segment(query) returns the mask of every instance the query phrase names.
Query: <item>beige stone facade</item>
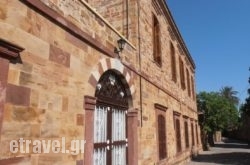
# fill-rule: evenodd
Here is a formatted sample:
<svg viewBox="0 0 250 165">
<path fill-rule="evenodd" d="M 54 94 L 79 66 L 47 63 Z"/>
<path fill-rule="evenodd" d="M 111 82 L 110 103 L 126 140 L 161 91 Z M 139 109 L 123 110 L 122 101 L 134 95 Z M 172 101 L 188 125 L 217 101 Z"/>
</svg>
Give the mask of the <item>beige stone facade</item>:
<svg viewBox="0 0 250 165">
<path fill-rule="evenodd" d="M 190 159 L 192 155 L 197 154 L 201 147 L 195 93 L 195 65 L 176 26 L 164 0 L 153 1 L 149 0 L 87 0 L 0 0 L 0 142 L 0 164 L 6 165 L 10 164 L 31 165 L 69 165 L 94 164 L 93 158 L 94 140 L 94 115 L 95 107 L 98 102 L 96 95 L 97 86 L 102 75 L 111 70 L 119 77 L 124 85 L 128 102 L 127 113 L 127 122 L 126 126 L 128 143 L 126 164 L 133 165 L 178 164 L 184 163 Z M 60 140 L 63 136 L 66 140 L 66 149 L 70 149 L 70 140 L 86 140 L 85 152 L 75 155 L 64 153 L 34 153 L 31 145 L 28 153 L 19 152 L 14 153 L 10 152 L 10 142 L 21 138 L 29 140 Z M 153 18 L 157 20 L 159 27 L 160 52 L 161 64 L 154 60 L 154 52 Z M 121 37 L 127 42 L 123 51 L 118 54 L 114 52 L 117 42 Z M 165 128 L 164 141 L 160 144 L 159 128 Z M 161 127 L 158 121 L 159 114 L 164 117 L 165 126 Z M 162 151 L 167 153 L 160 158 L 161 144 L 165 144 Z M 173 80 L 173 73 L 175 69 L 176 80 Z"/>
</svg>

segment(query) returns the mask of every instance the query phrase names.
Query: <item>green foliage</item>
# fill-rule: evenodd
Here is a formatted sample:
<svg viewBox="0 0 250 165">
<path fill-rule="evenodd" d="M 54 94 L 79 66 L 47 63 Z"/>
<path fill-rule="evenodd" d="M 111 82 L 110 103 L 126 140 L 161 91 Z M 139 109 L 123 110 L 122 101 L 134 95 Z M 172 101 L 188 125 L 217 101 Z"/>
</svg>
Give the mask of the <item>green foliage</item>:
<svg viewBox="0 0 250 165">
<path fill-rule="evenodd" d="M 237 128 L 238 120 L 238 112 L 234 102 L 218 92 L 201 92 L 197 95 L 197 99 L 198 109 L 199 111 L 203 112 L 204 116 L 203 127 L 204 131 L 209 132 L 213 132 L 223 130 L 230 130 L 235 129 L 236 126 Z"/>
<path fill-rule="evenodd" d="M 226 87 L 222 87 L 220 91 L 220 93 L 221 95 L 232 103 L 236 105 L 236 107 L 239 103 L 239 99 L 236 95 L 238 94 L 238 92 L 233 90 L 233 87 L 232 87 L 224 86 Z"/>
<path fill-rule="evenodd" d="M 248 140 L 246 141 L 250 142 L 250 131 L 249 133 L 250 127 L 250 87 L 249 87 L 248 91 L 248 95 L 245 101 L 240 107 L 240 111 L 241 115 L 240 122 L 241 122 L 239 128 L 239 134 L 238 132 L 239 137 L 237 137 L 243 140 Z M 248 82 L 249 84 L 250 85 L 250 76 Z M 250 72 L 250 67 L 249 70 Z"/>
<path fill-rule="evenodd" d="M 248 97 L 246 99 L 244 104 L 242 104 L 240 108 L 241 114 L 242 117 L 246 115 L 249 116 L 250 116 L 250 87 L 248 90 Z M 250 85 L 250 76 L 248 82 Z M 250 71 L 250 68 L 249 69 Z"/>
</svg>

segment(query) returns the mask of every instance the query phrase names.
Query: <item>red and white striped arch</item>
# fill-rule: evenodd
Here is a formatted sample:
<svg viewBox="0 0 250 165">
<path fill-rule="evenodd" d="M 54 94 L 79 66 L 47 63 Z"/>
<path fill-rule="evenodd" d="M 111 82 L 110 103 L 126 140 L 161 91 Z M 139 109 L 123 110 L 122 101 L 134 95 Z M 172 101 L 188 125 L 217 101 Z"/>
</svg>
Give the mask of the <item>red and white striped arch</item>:
<svg viewBox="0 0 250 165">
<path fill-rule="evenodd" d="M 115 70 L 125 78 L 121 80 L 127 82 L 123 82 L 128 84 L 128 89 L 126 89 L 128 94 L 130 93 L 133 97 L 134 92 L 135 94 L 135 90 L 134 81 L 133 72 L 132 72 L 123 65 L 120 61 L 121 60 L 116 59 L 104 58 L 105 59 L 101 59 L 98 64 L 98 68 L 92 72 L 88 82 L 95 88 L 99 80 L 103 73 L 110 69 Z"/>
</svg>

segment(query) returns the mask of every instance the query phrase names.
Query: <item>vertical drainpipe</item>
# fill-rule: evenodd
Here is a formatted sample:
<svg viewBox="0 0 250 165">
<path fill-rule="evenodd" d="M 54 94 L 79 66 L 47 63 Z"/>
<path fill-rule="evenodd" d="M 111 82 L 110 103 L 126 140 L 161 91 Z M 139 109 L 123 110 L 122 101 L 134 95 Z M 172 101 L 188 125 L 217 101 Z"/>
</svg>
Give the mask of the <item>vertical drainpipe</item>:
<svg viewBox="0 0 250 165">
<path fill-rule="evenodd" d="M 127 9 L 126 16 L 126 29 L 127 27 L 126 32 L 127 30 L 126 35 L 127 40 L 129 36 L 129 16 L 128 12 L 129 14 L 129 9 L 128 0 L 126 0 L 126 11 Z"/>
<path fill-rule="evenodd" d="M 138 48 L 139 64 L 139 73 L 141 74 L 141 42 L 140 29 L 140 0 L 137 0 L 137 15 L 138 21 L 137 19 L 138 23 Z M 143 127 L 143 118 L 142 111 L 143 113 L 142 104 L 142 76 L 140 75 L 139 81 L 140 91 L 140 112 L 141 116 L 140 114 L 141 120 L 141 127 Z"/>
</svg>

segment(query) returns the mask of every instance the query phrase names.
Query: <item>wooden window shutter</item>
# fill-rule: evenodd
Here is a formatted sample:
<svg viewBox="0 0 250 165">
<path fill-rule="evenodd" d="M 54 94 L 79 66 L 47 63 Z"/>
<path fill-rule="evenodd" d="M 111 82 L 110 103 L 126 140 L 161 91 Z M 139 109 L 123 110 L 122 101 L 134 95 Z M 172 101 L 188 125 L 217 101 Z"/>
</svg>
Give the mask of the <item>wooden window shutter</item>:
<svg viewBox="0 0 250 165">
<path fill-rule="evenodd" d="M 172 79 L 175 83 L 177 81 L 176 70 L 176 63 L 175 54 L 175 50 L 173 45 L 171 42 L 170 46 L 170 50 L 171 60 L 171 67 L 172 75 Z"/>
<path fill-rule="evenodd" d="M 196 123 L 196 139 L 198 145 L 199 143 L 198 130 L 198 125 Z"/>
<path fill-rule="evenodd" d="M 176 141 L 177 149 L 177 153 L 181 152 L 181 135 L 180 124 L 180 120 L 178 119 L 176 119 Z"/>
<path fill-rule="evenodd" d="M 180 72 L 181 86 L 183 90 L 186 88 L 185 83 L 184 67 L 184 64 L 181 58 L 179 58 L 179 62 Z"/>
<path fill-rule="evenodd" d="M 153 15 L 153 53 L 154 61 L 161 66 L 162 65 L 161 52 L 160 36 L 160 28 L 159 23 L 155 15 Z"/>
<path fill-rule="evenodd" d="M 192 122 L 191 126 L 192 140 L 192 146 L 196 145 L 195 144 L 194 137 L 194 127 Z"/>
<path fill-rule="evenodd" d="M 184 122 L 185 132 L 185 140 L 186 148 L 189 148 L 189 139 L 188 126 L 188 122 L 186 121 Z"/>
<path fill-rule="evenodd" d="M 194 79 L 195 78 L 191 77 L 192 89 L 193 100 L 195 100 L 196 96 L 195 92 Z"/>
<path fill-rule="evenodd" d="M 166 158 L 167 154 L 166 149 L 166 130 L 165 123 L 166 125 L 165 118 L 163 115 L 158 115 L 158 133 L 159 149 L 159 159 L 161 160 L 165 158 Z"/>
<path fill-rule="evenodd" d="M 191 96 L 191 92 L 190 79 L 190 75 L 188 70 L 186 67 L 186 72 L 187 76 L 186 74 L 187 81 L 188 95 L 190 98 Z"/>
</svg>

